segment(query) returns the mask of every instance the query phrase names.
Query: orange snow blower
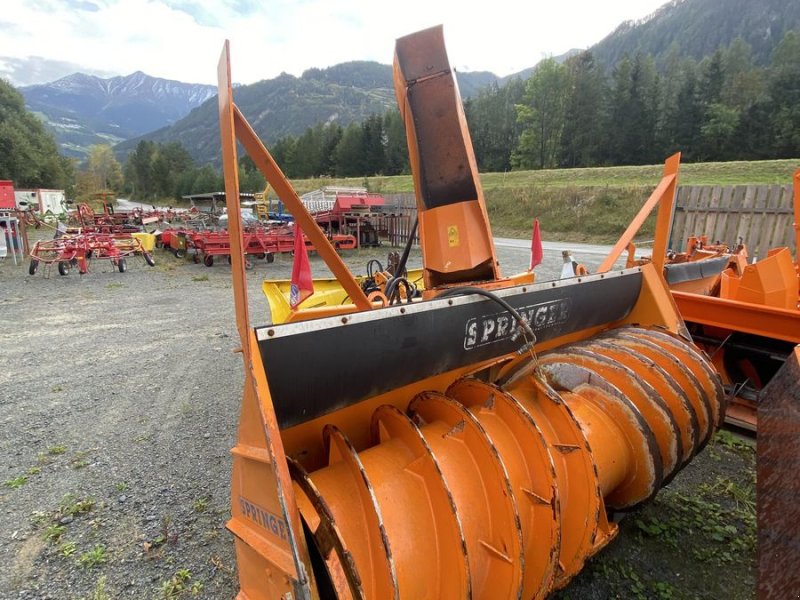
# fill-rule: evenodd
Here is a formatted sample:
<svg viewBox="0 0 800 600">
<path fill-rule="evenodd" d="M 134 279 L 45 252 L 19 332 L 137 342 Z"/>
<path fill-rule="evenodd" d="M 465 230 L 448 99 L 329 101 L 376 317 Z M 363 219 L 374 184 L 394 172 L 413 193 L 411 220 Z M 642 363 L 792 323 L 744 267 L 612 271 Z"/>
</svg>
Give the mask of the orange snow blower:
<svg viewBox="0 0 800 600">
<path fill-rule="evenodd" d="M 301 311 L 289 324 L 250 326 L 240 223 L 231 219 L 234 301 L 246 372 L 237 443 L 233 449 L 232 516 L 227 526 L 235 537 L 241 600 L 316 598 L 541 598 L 569 581 L 618 532 L 607 511 L 629 510 L 648 500 L 704 446 L 724 415 L 722 387 L 711 365 L 690 342 L 667 287 L 652 265 L 538 284 L 530 271 L 504 279 L 497 261 L 473 151 L 456 82 L 446 54 L 441 26 L 398 39 L 394 65 L 395 88 L 406 128 L 417 201 L 425 285 L 424 298 L 396 303 L 370 302 L 233 101 L 228 43 L 219 62 L 219 109 L 228 214 L 239 216 L 236 141 L 244 147 L 349 295 L 350 304 Z M 670 160 L 654 196 L 674 193 L 678 164 Z"/>
</svg>

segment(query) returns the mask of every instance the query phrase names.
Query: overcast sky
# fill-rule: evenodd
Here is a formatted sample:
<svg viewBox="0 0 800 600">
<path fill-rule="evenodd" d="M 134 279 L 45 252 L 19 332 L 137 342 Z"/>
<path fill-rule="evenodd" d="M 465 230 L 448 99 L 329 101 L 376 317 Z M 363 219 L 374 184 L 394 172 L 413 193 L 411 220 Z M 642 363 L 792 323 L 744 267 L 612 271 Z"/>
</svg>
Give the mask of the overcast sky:
<svg viewBox="0 0 800 600">
<path fill-rule="evenodd" d="M 215 83 L 217 62 L 224 39 L 231 39 L 232 73 L 235 82 L 246 84 L 274 77 L 282 72 L 299 75 L 307 68 L 328 66 L 351 60 L 373 60 L 390 65 L 395 38 L 435 25 L 443 24 L 448 53 L 453 66 L 462 71 L 486 70 L 502 76 L 530 67 L 545 57 L 559 55 L 573 48 L 585 48 L 599 41 L 624 20 L 646 18 L 666 0 L 570 0 L 530 1 L 494 0 L 472 4 L 463 1 L 407 0 L 400 2 L 352 0 L 3 0 L 0 12 L 0 75 L 16 86 L 51 81 L 76 71 L 105 76 L 126 75 L 138 70 L 153 76 L 193 83 Z"/>
</svg>

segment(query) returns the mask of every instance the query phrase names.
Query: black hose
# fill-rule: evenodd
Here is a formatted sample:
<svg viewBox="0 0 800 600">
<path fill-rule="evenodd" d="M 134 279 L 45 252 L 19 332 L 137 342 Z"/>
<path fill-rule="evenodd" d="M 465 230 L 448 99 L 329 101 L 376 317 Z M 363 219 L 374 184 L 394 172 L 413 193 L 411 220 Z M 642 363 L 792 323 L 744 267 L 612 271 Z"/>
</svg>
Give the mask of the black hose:
<svg viewBox="0 0 800 600">
<path fill-rule="evenodd" d="M 377 265 L 377 272 L 383 272 L 383 267 L 380 261 L 376 259 L 370 259 L 366 265 L 367 277 L 372 278 L 376 272 L 372 270 L 373 263 Z"/>
<path fill-rule="evenodd" d="M 534 343 L 536 339 L 535 334 L 527 321 L 520 313 L 504 300 L 492 292 L 482 288 L 467 286 L 450 288 L 435 297 L 438 299 L 454 296 L 473 294 L 481 295 L 495 302 L 501 306 L 514 317 L 522 330 L 527 343 Z"/>
<path fill-rule="evenodd" d="M 387 283 L 384 294 L 385 293 L 390 305 L 394 304 L 395 300 L 400 300 L 399 289 L 400 291 L 400 285 L 404 285 L 406 288 L 407 303 L 411 303 L 413 297 L 416 293 L 416 287 L 409 283 L 407 279 L 403 277 L 395 277 Z"/>
<path fill-rule="evenodd" d="M 413 243 L 415 238 L 418 225 L 418 218 L 415 218 L 415 221 L 408 238 L 402 255 L 395 271 L 395 276 L 400 276 L 405 272 L 407 263 Z"/>
</svg>

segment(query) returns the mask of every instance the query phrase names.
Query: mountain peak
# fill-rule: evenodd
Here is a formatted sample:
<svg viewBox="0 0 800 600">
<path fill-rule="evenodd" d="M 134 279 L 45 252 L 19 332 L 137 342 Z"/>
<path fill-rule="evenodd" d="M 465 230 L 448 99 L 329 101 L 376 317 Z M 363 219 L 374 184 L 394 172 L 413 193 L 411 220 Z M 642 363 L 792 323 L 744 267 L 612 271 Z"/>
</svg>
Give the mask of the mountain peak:
<svg viewBox="0 0 800 600">
<path fill-rule="evenodd" d="M 141 71 L 136 71 L 128 75 L 102 78 L 77 72 L 50 83 L 20 88 L 30 109 L 46 115 L 48 123 L 54 132 L 63 152 L 72 156 L 85 157 L 91 145 L 120 141 L 168 126 L 183 117 L 216 93 L 216 86 L 184 83 L 153 77 Z"/>
</svg>

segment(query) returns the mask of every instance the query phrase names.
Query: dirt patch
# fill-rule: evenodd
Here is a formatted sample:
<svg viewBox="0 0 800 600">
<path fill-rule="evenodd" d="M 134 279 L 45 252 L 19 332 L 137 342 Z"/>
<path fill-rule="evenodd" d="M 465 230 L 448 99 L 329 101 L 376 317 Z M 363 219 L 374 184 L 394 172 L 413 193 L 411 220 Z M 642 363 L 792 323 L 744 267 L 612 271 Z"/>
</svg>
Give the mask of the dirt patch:
<svg viewBox="0 0 800 600">
<path fill-rule="evenodd" d="M 55 269 L 29 276 L 27 265 L 15 266 L 7 259 L 0 264 L 0 346 L 4 358 L 0 381 L 0 562 L 12 568 L 0 569 L 0 597 L 37 599 L 120 598 L 233 598 L 238 590 L 232 535 L 223 527 L 229 515 L 230 450 L 235 441 L 243 374 L 234 319 L 229 266 L 223 262 L 208 269 L 157 250 L 155 269 L 130 259 L 126 274 L 111 270 L 108 265 L 93 265 L 89 275 L 60 277 Z M 622 521 L 620 538 L 594 560 L 561 597 L 583 598 L 696 597 L 753 597 L 754 549 L 746 544 L 732 562 L 716 552 L 702 554 L 709 534 L 678 521 L 666 534 L 651 535 L 646 528 L 657 531 L 650 520 L 679 513 L 683 494 L 727 507 L 721 485 L 710 500 L 705 494 L 721 478 L 749 477 L 754 465 L 736 449 L 719 444 L 708 448 L 654 503 Z M 289 278 L 292 262 L 287 255 L 270 264 L 259 261 L 248 275 L 250 314 L 255 325 L 267 322 L 268 314 L 260 285 L 263 278 Z M 529 255 L 525 251 L 498 249 L 505 274 L 526 268 Z M 345 259 L 359 275 L 371 257 L 385 261 L 387 248 L 349 252 Z M 560 271 L 560 253 L 545 257 L 542 278 Z M 326 274 L 318 257 L 311 257 L 315 277 Z M 730 513 L 739 536 L 738 513 Z M 419 265 L 419 253 L 414 253 L 412 266 Z M 692 554 L 696 544 L 704 561 Z"/>
</svg>

